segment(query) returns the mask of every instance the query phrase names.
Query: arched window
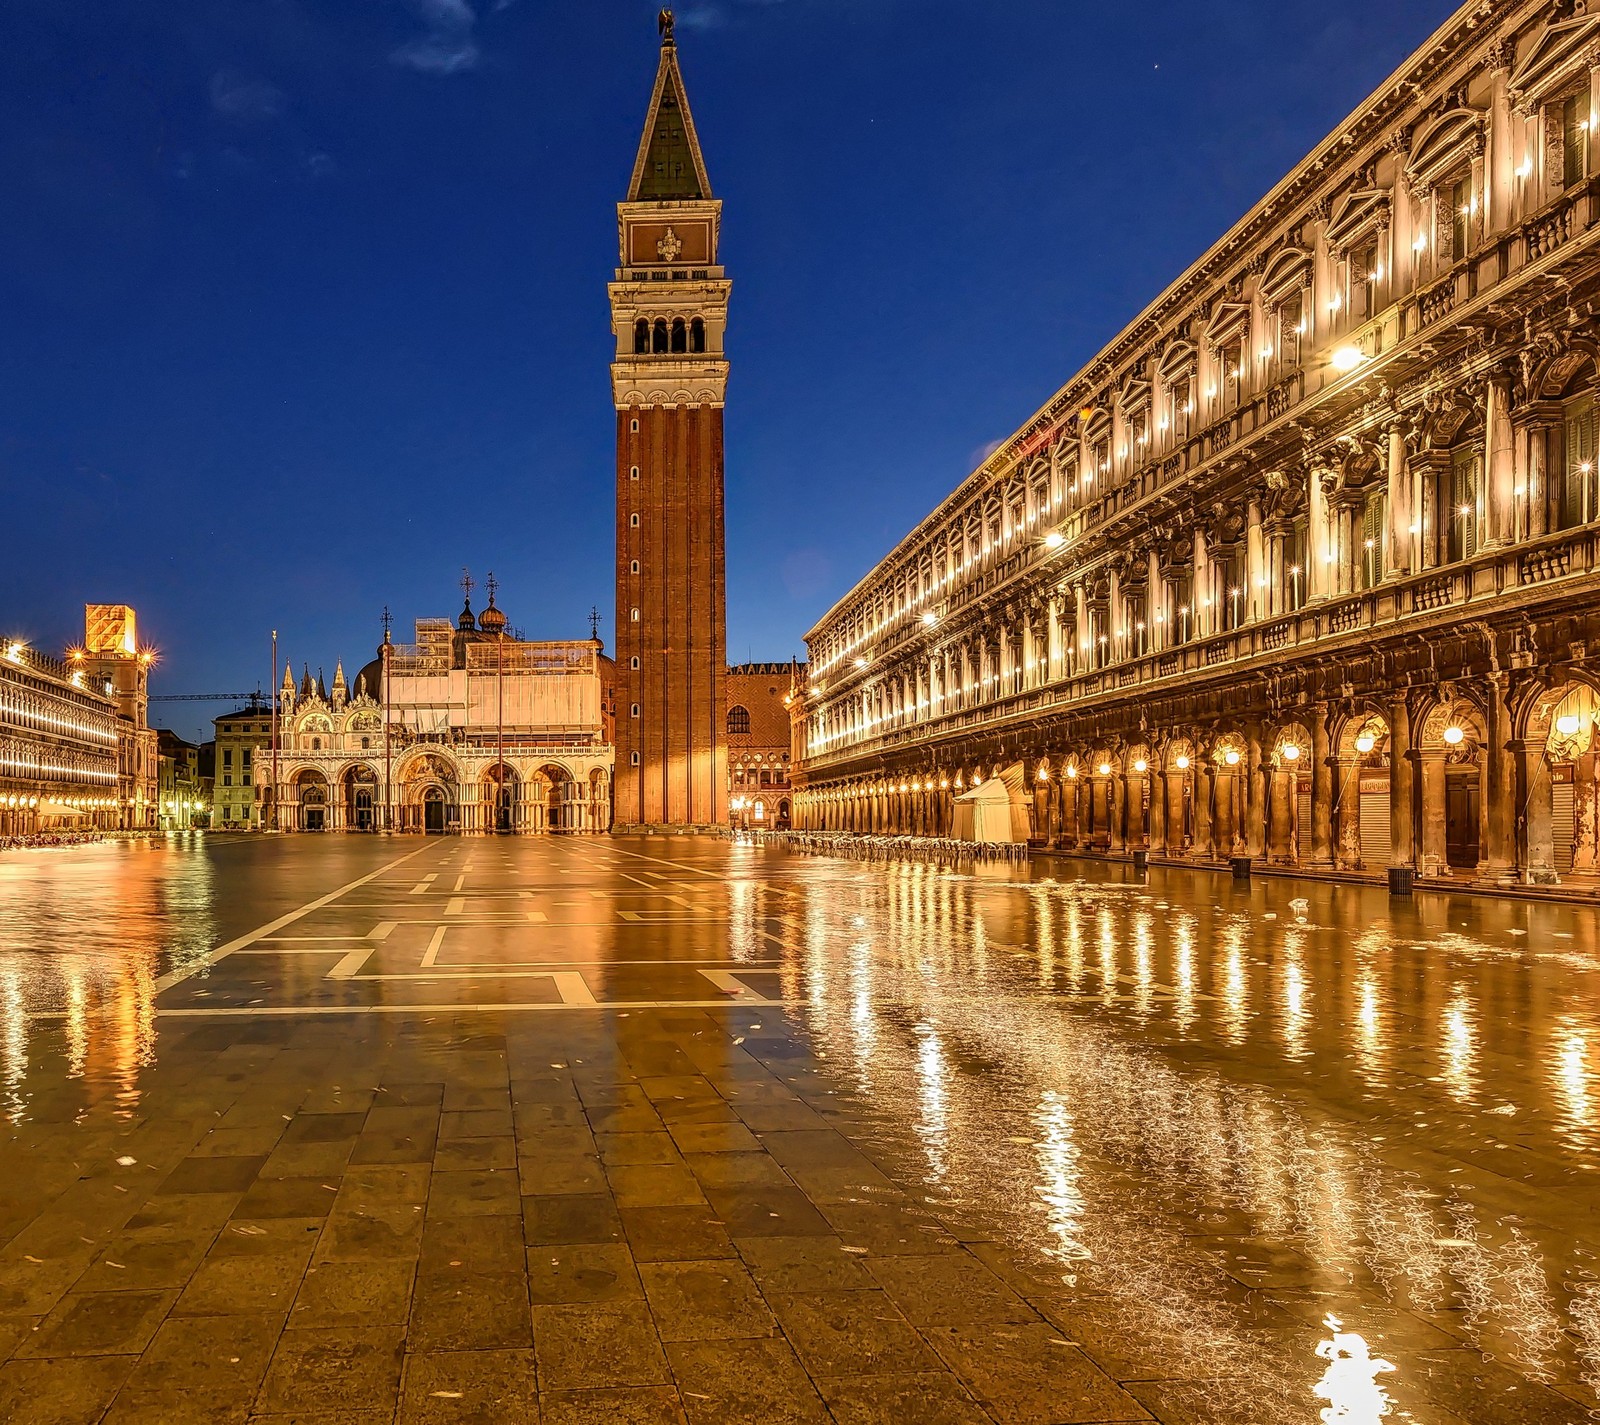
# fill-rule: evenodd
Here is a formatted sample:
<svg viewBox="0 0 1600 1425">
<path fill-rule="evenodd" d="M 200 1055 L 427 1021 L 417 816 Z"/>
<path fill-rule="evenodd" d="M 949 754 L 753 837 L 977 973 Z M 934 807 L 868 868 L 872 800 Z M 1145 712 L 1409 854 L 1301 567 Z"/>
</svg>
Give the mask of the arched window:
<svg viewBox="0 0 1600 1425">
<path fill-rule="evenodd" d="M 655 322 L 653 334 L 653 353 L 664 354 L 668 352 L 668 329 L 665 319 L 659 319 Z"/>
<path fill-rule="evenodd" d="M 695 353 L 703 353 L 705 349 L 705 327 L 703 319 L 696 317 L 690 322 L 690 350 Z"/>
<path fill-rule="evenodd" d="M 636 354 L 643 354 L 648 353 L 650 346 L 650 329 L 648 320 L 641 318 L 635 323 L 634 350 Z"/>
<path fill-rule="evenodd" d="M 748 735 L 751 729 L 750 715 L 747 709 L 742 706 L 736 706 L 728 710 L 727 721 L 727 731 L 729 735 Z"/>
<path fill-rule="evenodd" d="M 683 319 L 679 318 L 673 321 L 671 331 L 671 349 L 673 353 L 685 353 L 687 349 L 686 325 Z"/>
</svg>

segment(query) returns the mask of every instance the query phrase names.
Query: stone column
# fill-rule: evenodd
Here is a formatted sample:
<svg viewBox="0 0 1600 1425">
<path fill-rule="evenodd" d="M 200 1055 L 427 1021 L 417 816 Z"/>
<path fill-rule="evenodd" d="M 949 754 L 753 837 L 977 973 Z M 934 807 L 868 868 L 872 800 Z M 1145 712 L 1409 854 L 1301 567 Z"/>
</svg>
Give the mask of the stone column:
<svg viewBox="0 0 1600 1425">
<path fill-rule="evenodd" d="M 1215 776 L 1208 759 L 1196 759 L 1192 767 L 1193 781 L 1192 789 L 1194 830 L 1192 850 L 1195 858 L 1208 859 L 1213 855 L 1212 813 L 1215 794 Z"/>
<path fill-rule="evenodd" d="M 1196 526 L 1193 535 L 1193 586 L 1190 605 L 1191 624 L 1195 638 L 1204 638 L 1214 631 L 1216 627 L 1213 610 L 1214 606 L 1210 599 L 1211 589 L 1210 562 L 1204 532 Z"/>
<path fill-rule="evenodd" d="M 1319 704 L 1313 708 L 1311 723 L 1312 739 L 1312 801 L 1310 862 L 1315 867 L 1331 867 L 1333 863 L 1333 802 L 1335 765 L 1331 758 L 1325 705 Z"/>
<path fill-rule="evenodd" d="M 1246 809 L 1245 854 L 1255 859 L 1262 859 L 1265 853 L 1266 787 L 1263 776 L 1263 756 L 1259 736 L 1252 733 L 1247 740 L 1247 756 L 1243 765 L 1246 777 Z"/>
<path fill-rule="evenodd" d="M 1298 763 L 1290 763 L 1285 766 L 1270 765 L 1266 772 L 1268 792 L 1269 820 L 1269 841 L 1266 851 L 1267 861 L 1275 859 L 1287 864 L 1293 864 L 1293 837 L 1297 812 Z"/>
<path fill-rule="evenodd" d="M 1446 835 L 1446 755 L 1443 749 L 1423 749 L 1418 754 L 1421 792 L 1421 871 L 1423 875 L 1436 876 L 1448 874 Z"/>
<path fill-rule="evenodd" d="M 1164 851 L 1170 857 L 1184 854 L 1183 800 L 1186 772 L 1168 769 L 1161 774 L 1161 780 L 1164 790 L 1163 798 L 1165 818 Z"/>
<path fill-rule="evenodd" d="M 1313 467 L 1308 472 L 1308 566 L 1305 572 L 1305 603 L 1309 604 L 1329 597 L 1332 591 L 1330 576 L 1333 567 L 1329 559 L 1331 548 L 1328 504 L 1319 468 Z"/>
<path fill-rule="evenodd" d="M 1485 842 L 1480 870 L 1490 876 L 1509 877 L 1518 865 L 1516 828 L 1517 760 L 1511 749 L 1511 719 L 1507 699 L 1507 678 L 1502 674 L 1493 674 L 1486 680 L 1485 689 L 1487 711 L 1485 744 L 1481 752 L 1486 760 L 1483 779 Z"/>
<path fill-rule="evenodd" d="M 1167 778 L 1158 761 L 1153 763 L 1147 775 L 1149 791 L 1148 830 L 1145 842 L 1152 855 L 1165 855 L 1167 848 L 1167 832 L 1168 824 L 1167 797 L 1168 787 Z"/>
<path fill-rule="evenodd" d="M 1248 503 L 1243 600 L 1243 617 L 1246 622 L 1260 621 L 1268 615 L 1262 519 L 1259 501 L 1253 499 Z"/>
<path fill-rule="evenodd" d="M 1390 818 L 1391 866 L 1413 866 L 1415 859 L 1414 774 L 1409 706 L 1403 693 L 1392 700 L 1390 712 Z"/>
<path fill-rule="evenodd" d="M 1114 769 L 1106 781 L 1106 789 L 1110 842 L 1109 849 L 1113 854 L 1122 852 L 1127 844 L 1127 811 L 1126 800 L 1127 778 Z"/>
<path fill-rule="evenodd" d="M 1383 575 L 1384 579 L 1397 579 L 1411 572 L 1415 567 L 1413 550 L 1410 477 L 1406 462 L 1405 428 L 1398 420 L 1388 425 L 1388 524 Z"/>
<path fill-rule="evenodd" d="M 1511 745 L 1518 767 L 1517 805 L 1522 808 L 1523 831 L 1520 861 L 1530 884 L 1552 884 L 1557 881 L 1551 820 L 1551 792 L 1550 773 L 1543 742 L 1516 740 Z"/>
<path fill-rule="evenodd" d="M 1487 486 L 1487 545 L 1513 542 L 1515 538 L 1514 513 L 1514 447 L 1510 413 L 1511 379 L 1508 373 L 1500 372 L 1490 377 L 1486 387 L 1484 416 Z"/>
</svg>

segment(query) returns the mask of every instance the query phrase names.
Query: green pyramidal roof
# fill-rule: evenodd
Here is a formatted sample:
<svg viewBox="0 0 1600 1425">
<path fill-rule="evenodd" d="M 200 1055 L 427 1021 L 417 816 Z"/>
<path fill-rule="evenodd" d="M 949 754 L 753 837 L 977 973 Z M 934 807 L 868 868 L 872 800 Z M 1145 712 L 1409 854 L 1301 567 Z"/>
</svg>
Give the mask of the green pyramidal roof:
<svg viewBox="0 0 1600 1425">
<path fill-rule="evenodd" d="M 668 42 L 663 47 L 646 125 L 629 190 L 629 202 L 709 199 L 711 192 L 677 62 L 675 46 Z"/>
</svg>

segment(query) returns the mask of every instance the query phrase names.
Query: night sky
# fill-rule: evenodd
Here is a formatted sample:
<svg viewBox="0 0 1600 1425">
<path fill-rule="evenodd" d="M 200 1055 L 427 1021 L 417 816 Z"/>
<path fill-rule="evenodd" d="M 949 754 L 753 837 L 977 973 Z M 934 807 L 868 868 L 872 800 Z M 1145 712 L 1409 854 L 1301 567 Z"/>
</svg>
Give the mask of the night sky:
<svg viewBox="0 0 1600 1425">
<path fill-rule="evenodd" d="M 293 664 L 353 671 L 371 655 L 387 603 L 405 640 L 414 617 L 455 614 L 461 566 L 499 576 L 501 605 L 531 638 L 586 637 L 592 604 L 611 643 L 614 438 L 606 284 L 616 257 L 616 223 L 656 65 L 656 4 L 629 0 L 6 0 L 0 78 L 0 485 L 4 511 L 0 630 L 58 650 L 80 635 L 83 601 L 131 602 L 161 656 L 156 692 L 247 690 L 267 683 L 270 629 Z M 733 279 L 727 459 L 730 659 L 788 659 L 815 618 L 1366 95 L 1451 12 L 1443 0 L 1107 5 L 1039 0 L 701 0 L 679 7 L 680 55 L 715 194 L 724 200 L 723 258 Z M 178 703 L 157 719 L 195 737 L 218 709 Z"/>
</svg>

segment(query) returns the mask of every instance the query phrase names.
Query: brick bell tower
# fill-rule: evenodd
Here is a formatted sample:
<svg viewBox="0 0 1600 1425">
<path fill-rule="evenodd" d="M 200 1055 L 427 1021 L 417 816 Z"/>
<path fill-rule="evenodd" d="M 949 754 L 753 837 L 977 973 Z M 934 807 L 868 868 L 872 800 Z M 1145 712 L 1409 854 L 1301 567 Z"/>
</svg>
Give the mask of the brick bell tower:
<svg viewBox="0 0 1600 1425">
<path fill-rule="evenodd" d="M 712 195 L 677 59 L 671 11 L 662 11 L 660 62 L 626 200 L 618 205 L 621 262 L 608 289 L 617 348 L 612 373 L 617 421 L 616 638 L 618 675 L 615 830 L 719 825 L 726 820 L 725 682 L 726 660 L 723 412 L 727 377 L 724 338 L 731 285 L 717 261 L 721 204 Z"/>
</svg>

